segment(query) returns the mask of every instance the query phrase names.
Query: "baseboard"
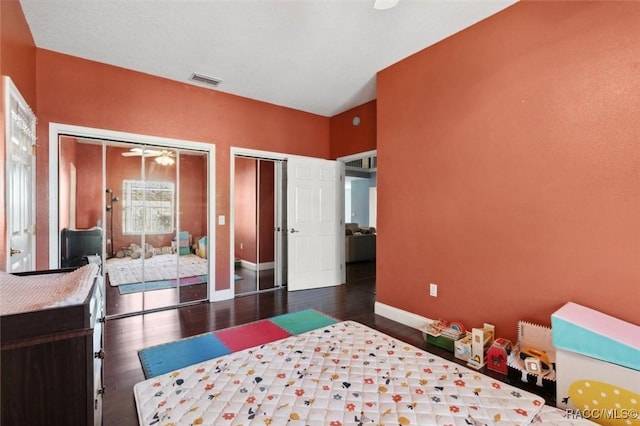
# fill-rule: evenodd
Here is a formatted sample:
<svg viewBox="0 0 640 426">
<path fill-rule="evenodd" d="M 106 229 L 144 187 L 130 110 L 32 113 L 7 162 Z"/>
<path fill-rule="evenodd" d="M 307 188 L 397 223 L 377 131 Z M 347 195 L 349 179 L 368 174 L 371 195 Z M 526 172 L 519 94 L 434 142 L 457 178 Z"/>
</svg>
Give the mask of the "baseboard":
<svg viewBox="0 0 640 426">
<path fill-rule="evenodd" d="M 374 307 L 374 313 L 413 328 L 419 329 L 423 326 L 433 321 L 432 320 L 414 313 L 407 311 L 376 301 Z"/>
<path fill-rule="evenodd" d="M 263 262 L 259 264 L 240 259 L 241 267 L 254 271 L 261 270 L 275 269 L 275 262 Z"/>
<path fill-rule="evenodd" d="M 273 262 L 263 262 L 258 265 L 259 270 L 266 270 L 275 269 L 275 262 L 271 261 Z"/>
</svg>

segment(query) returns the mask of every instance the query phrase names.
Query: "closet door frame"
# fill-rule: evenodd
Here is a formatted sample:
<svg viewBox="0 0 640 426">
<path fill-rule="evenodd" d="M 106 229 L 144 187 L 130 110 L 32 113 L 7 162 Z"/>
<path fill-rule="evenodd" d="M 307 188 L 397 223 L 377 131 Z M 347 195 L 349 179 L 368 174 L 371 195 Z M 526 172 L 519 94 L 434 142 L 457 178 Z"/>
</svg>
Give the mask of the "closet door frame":
<svg viewBox="0 0 640 426">
<path fill-rule="evenodd" d="M 208 209 L 207 213 L 208 245 L 207 249 L 209 265 L 208 297 L 209 301 L 222 300 L 229 297 L 225 293 L 229 290 L 223 290 L 216 293 L 215 244 L 216 239 L 215 202 L 216 198 L 215 187 L 215 145 L 211 143 L 167 138 L 154 136 L 64 124 L 50 122 L 49 127 L 49 269 L 56 269 L 60 267 L 60 257 L 59 253 L 60 237 L 58 232 L 59 212 L 59 198 L 58 194 L 59 178 L 58 158 L 59 154 L 59 136 L 67 136 L 111 140 L 131 143 L 161 146 L 172 148 L 197 150 L 207 152 L 208 156 L 207 178 Z M 106 191 L 106 182 L 105 173 L 102 175 L 102 191 Z M 103 205 L 103 212 L 102 223 L 106 223 L 106 210 Z M 103 171 L 106 160 L 103 156 Z"/>
</svg>

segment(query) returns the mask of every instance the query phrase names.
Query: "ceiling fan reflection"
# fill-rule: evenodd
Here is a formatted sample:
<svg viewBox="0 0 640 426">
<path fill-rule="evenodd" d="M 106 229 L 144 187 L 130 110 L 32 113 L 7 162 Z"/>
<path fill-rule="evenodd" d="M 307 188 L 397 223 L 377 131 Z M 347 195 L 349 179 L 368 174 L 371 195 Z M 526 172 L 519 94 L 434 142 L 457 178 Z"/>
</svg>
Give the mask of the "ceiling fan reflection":
<svg viewBox="0 0 640 426">
<path fill-rule="evenodd" d="M 132 148 L 128 151 L 122 152 L 121 155 L 126 157 L 137 156 L 151 157 L 155 157 L 155 161 L 159 164 L 164 166 L 173 165 L 175 162 L 175 155 L 173 152 L 166 150 L 146 149 L 138 148 Z"/>
<path fill-rule="evenodd" d="M 131 156 L 137 156 L 154 157 L 162 155 L 164 151 L 152 149 L 132 148 L 128 151 L 122 152 L 121 155 L 126 157 Z"/>
</svg>

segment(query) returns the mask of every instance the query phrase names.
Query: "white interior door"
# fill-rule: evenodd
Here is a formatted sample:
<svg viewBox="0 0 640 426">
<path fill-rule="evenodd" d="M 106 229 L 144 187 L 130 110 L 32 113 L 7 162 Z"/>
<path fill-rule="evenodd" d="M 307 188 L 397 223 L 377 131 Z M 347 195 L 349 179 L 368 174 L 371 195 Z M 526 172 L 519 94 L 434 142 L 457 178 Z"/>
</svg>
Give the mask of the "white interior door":
<svg viewBox="0 0 640 426">
<path fill-rule="evenodd" d="M 340 162 L 302 157 L 290 157 L 287 161 L 287 201 L 288 245 L 288 290 L 290 291 L 338 285 L 342 282 L 342 263 L 344 248 L 344 238 L 342 218 L 342 194 L 341 189 L 344 164 Z"/>
<path fill-rule="evenodd" d="M 7 243 L 7 256 L 6 271 L 10 273 L 35 270 L 35 135 L 36 117 L 15 86 L 9 78 L 5 76 L 6 148 L 6 157 Z"/>
</svg>

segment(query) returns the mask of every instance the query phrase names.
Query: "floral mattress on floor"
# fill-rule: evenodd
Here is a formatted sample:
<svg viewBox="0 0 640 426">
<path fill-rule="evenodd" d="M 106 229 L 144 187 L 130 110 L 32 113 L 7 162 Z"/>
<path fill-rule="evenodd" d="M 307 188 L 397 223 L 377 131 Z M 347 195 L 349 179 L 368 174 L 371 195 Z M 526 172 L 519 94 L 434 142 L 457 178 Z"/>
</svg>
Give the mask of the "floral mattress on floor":
<svg viewBox="0 0 640 426">
<path fill-rule="evenodd" d="M 544 402 L 542 398 L 441 358 L 353 321 L 346 321 L 194 365 L 135 384 L 134 392 L 140 425 L 332 425 L 520 425 L 539 421 Z"/>
<path fill-rule="evenodd" d="M 160 254 L 147 259 L 142 258 L 132 259 L 127 257 L 123 258 L 112 258 L 107 260 L 106 265 L 106 272 L 108 275 L 110 285 L 115 287 L 124 284 L 168 280 L 178 278 L 195 277 L 208 274 L 208 260 L 192 254 L 179 256 L 176 254 Z"/>
</svg>

